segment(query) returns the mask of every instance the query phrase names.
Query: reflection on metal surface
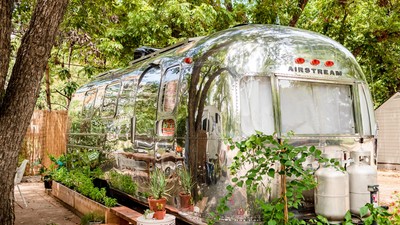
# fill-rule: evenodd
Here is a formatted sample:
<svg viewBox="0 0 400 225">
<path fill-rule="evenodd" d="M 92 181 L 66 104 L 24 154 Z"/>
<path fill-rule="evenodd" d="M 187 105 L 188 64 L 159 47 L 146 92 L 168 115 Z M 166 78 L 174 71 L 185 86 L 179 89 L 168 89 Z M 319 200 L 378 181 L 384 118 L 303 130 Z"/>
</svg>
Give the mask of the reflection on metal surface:
<svg viewBox="0 0 400 225">
<path fill-rule="evenodd" d="M 374 138 L 376 127 L 371 98 L 362 72 L 351 53 L 342 46 L 329 38 L 314 33 L 293 28 L 268 25 L 250 25 L 237 27 L 180 45 L 180 48 L 170 48 L 162 54 L 156 54 L 137 60 L 128 68 L 111 71 L 78 89 L 72 100 L 69 115 L 70 119 L 69 150 L 102 148 L 106 154 L 115 156 L 115 167 L 130 175 L 139 183 L 139 192 L 147 192 L 145 184 L 149 172 L 156 166 L 169 175 L 170 183 L 177 183 L 175 170 L 184 166 L 189 168 L 197 184 L 195 188 L 196 214 L 205 217 L 215 209 L 219 198 L 225 195 L 225 187 L 231 183 L 232 175 L 228 173 L 228 168 L 238 150 L 231 150 L 226 139 L 231 138 L 235 141 L 252 134 L 257 130 L 280 137 L 290 130 L 294 130 L 296 135 L 289 142 L 296 146 L 316 146 L 326 152 L 338 150 L 348 154 L 361 148 L 370 151 L 372 167 L 376 159 Z M 231 224 L 250 224 L 261 219 L 259 211 L 255 210 L 256 199 L 270 199 L 279 194 L 279 181 L 265 178 L 266 189 L 250 193 L 246 188 L 238 189 L 228 203 L 230 209 L 221 220 Z M 178 196 L 179 186 L 173 188 L 173 199 Z M 309 164 L 315 166 L 310 158 Z"/>
</svg>

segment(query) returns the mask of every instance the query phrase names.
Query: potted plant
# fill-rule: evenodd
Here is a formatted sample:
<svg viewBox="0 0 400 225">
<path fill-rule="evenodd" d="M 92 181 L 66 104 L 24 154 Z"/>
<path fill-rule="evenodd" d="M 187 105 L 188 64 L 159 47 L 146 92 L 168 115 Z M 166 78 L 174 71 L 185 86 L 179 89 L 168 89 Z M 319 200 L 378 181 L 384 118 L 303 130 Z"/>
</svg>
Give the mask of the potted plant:
<svg viewBox="0 0 400 225">
<path fill-rule="evenodd" d="M 158 219 L 156 220 L 160 220 L 164 219 L 164 218 L 166 214 L 165 205 L 161 203 L 156 203 L 156 211 L 154 213 L 153 218 Z"/>
<path fill-rule="evenodd" d="M 147 208 L 144 212 L 144 218 L 147 219 L 153 219 L 154 212 L 152 210 L 148 209 Z"/>
<path fill-rule="evenodd" d="M 52 177 L 53 171 L 52 169 L 48 169 L 43 166 L 42 166 L 39 171 L 39 172 L 44 183 L 45 189 L 51 189 L 52 187 L 52 182 L 53 178 Z"/>
<path fill-rule="evenodd" d="M 165 216 L 165 206 L 167 201 L 167 197 L 171 197 L 170 196 L 168 192 L 172 189 L 168 189 L 167 184 L 168 184 L 166 175 L 161 170 L 156 167 L 155 168 L 150 174 L 149 183 L 149 191 L 150 195 L 148 199 L 149 205 L 150 210 L 151 210 L 155 212 L 154 216 L 155 216 L 157 211 L 162 211 L 158 213 L 157 212 L 158 216 L 160 214 Z M 163 219 L 164 217 L 160 218 L 157 219 Z"/>
<path fill-rule="evenodd" d="M 179 193 L 181 209 L 185 211 L 192 211 L 193 209 L 193 205 L 192 200 L 191 191 L 194 185 L 192 178 L 189 171 L 187 169 L 183 168 L 183 169 L 178 170 L 178 175 L 180 180 L 180 184 L 182 188 L 183 191 Z"/>
</svg>

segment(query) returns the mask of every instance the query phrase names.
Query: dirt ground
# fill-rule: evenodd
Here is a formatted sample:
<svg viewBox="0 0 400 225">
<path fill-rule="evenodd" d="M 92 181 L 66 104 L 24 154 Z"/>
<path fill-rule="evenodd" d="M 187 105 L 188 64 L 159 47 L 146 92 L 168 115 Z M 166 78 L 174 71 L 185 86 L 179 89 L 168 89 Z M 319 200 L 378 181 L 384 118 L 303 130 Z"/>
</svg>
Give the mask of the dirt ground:
<svg viewBox="0 0 400 225">
<path fill-rule="evenodd" d="M 27 202 L 28 207 L 25 207 L 17 188 L 15 188 L 15 211 L 16 219 L 15 224 L 52 225 L 75 225 L 80 224 L 80 218 L 66 208 L 59 202 L 45 192 L 43 183 L 36 181 L 27 181 L 29 182 L 20 184 L 21 191 Z M 393 196 L 395 192 L 400 192 L 400 170 L 378 170 L 378 179 L 380 199 L 381 205 L 388 205 L 395 200 Z"/>
<path fill-rule="evenodd" d="M 394 194 L 395 192 L 400 193 L 400 170 L 378 170 L 378 176 L 379 192 L 379 196 L 380 204 L 389 206 L 391 202 L 395 201 Z"/>
</svg>

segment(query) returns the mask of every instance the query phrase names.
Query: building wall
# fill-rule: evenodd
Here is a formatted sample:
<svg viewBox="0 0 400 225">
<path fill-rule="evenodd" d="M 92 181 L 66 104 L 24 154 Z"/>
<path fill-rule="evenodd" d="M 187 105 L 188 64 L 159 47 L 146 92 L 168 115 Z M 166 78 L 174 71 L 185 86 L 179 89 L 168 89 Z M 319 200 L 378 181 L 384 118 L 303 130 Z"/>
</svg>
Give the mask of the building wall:
<svg viewBox="0 0 400 225">
<path fill-rule="evenodd" d="M 377 121 L 378 125 L 378 164 L 388 164 L 393 166 L 400 165 L 400 93 L 397 93 L 388 100 L 375 111 Z"/>
</svg>

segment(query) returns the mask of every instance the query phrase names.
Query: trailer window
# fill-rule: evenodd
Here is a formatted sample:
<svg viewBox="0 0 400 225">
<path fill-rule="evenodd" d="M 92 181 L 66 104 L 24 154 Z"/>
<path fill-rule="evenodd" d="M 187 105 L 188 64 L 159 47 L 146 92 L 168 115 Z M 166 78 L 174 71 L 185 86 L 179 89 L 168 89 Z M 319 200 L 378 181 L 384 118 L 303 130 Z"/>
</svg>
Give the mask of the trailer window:
<svg viewBox="0 0 400 225">
<path fill-rule="evenodd" d="M 255 133 L 255 131 L 260 131 L 266 134 L 273 134 L 274 130 L 274 118 L 271 89 L 271 84 L 270 77 L 262 76 L 245 76 L 240 82 L 240 109 L 241 129 L 244 135 L 248 136 Z"/>
<path fill-rule="evenodd" d="M 180 69 L 179 67 L 172 67 L 167 70 L 163 78 L 162 85 L 162 90 L 161 107 L 162 111 L 167 112 L 172 112 L 175 108 L 177 101 L 177 94 Z"/>
<path fill-rule="evenodd" d="M 375 135 L 376 129 L 375 119 L 374 114 L 373 105 L 371 95 L 368 88 L 367 88 L 366 84 L 360 84 L 359 87 L 360 100 L 361 118 L 362 116 L 363 134 L 366 135 Z"/>
<path fill-rule="evenodd" d="M 102 110 L 101 114 L 103 118 L 111 118 L 115 116 L 116 109 L 118 96 L 120 90 L 121 84 L 119 83 L 114 83 L 116 84 L 111 84 L 106 87 L 104 97 L 103 103 Z"/>
<path fill-rule="evenodd" d="M 97 91 L 95 88 L 94 90 L 90 90 L 85 93 L 85 97 L 83 103 L 83 115 L 89 116 L 90 113 L 93 108 L 96 96 Z"/>
<path fill-rule="evenodd" d="M 123 86 L 118 103 L 118 115 L 133 115 L 134 109 L 136 89 L 137 87 L 137 79 L 128 79 L 123 82 Z"/>
<path fill-rule="evenodd" d="M 135 140 L 138 144 L 147 143 L 150 147 L 149 141 L 155 134 L 155 122 L 157 118 L 157 101 L 158 97 L 161 74 L 159 67 L 153 67 L 148 69 L 139 82 L 136 99 L 135 108 L 136 121 Z"/>
<path fill-rule="evenodd" d="M 350 85 L 327 84 L 306 82 L 289 80 L 279 80 L 280 109 L 281 113 L 281 129 L 283 134 L 293 130 L 295 134 L 354 134 L 355 130 L 353 110 L 353 100 Z"/>
</svg>

